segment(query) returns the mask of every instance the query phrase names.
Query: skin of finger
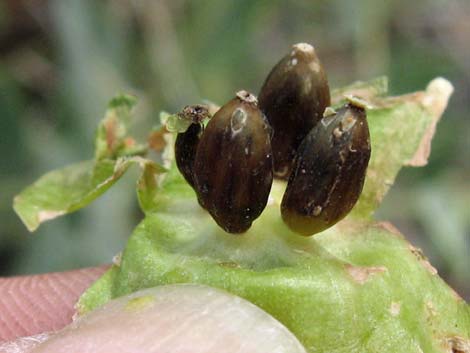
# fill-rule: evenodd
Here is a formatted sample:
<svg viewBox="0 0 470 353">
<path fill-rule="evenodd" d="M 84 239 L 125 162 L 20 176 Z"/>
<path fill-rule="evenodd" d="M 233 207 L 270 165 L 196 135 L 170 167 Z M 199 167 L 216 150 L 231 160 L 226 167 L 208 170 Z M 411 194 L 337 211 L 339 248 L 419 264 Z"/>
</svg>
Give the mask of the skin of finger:
<svg viewBox="0 0 470 353">
<path fill-rule="evenodd" d="M 205 286 L 186 284 L 162 286 L 137 292 L 129 296 L 114 300 L 89 314 L 80 318 L 66 328 L 32 350 L 33 353 L 89 352 L 98 353 L 102 352 L 181 353 L 209 353 L 213 352 L 236 353 L 256 353 L 260 352 L 283 353 L 306 353 L 305 349 L 288 329 L 264 311 L 245 300 L 223 291 Z"/>
<path fill-rule="evenodd" d="M 0 343 L 0 353 L 29 353 L 34 347 L 50 338 L 53 333 L 49 333 L 45 332 L 47 333 L 43 333 L 31 336 L 21 337 L 13 341 L 8 342 Z"/>
<path fill-rule="evenodd" d="M 7 278 L 0 278 L 0 344 L 25 336 L 37 335 L 44 332 L 58 330 L 70 323 L 75 312 L 74 306 L 79 297 L 109 266 L 90 268 L 65 272 Z"/>
</svg>

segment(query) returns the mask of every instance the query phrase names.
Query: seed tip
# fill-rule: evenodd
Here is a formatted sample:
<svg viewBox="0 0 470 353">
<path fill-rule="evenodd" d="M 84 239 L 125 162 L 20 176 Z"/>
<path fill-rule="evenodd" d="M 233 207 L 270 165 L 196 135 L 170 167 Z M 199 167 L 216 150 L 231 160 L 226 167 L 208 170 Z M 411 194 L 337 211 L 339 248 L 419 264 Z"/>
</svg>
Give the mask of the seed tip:
<svg viewBox="0 0 470 353">
<path fill-rule="evenodd" d="M 370 103 L 363 99 L 359 97 L 349 94 L 345 95 L 344 96 L 346 100 L 347 100 L 350 105 L 360 108 L 365 109 L 372 109 L 373 107 Z"/>
<path fill-rule="evenodd" d="M 237 92 L 236 95 L 239 99 L 247 103 L 252 103 L 257 104 L 258 102 L 256 96 L 245 90 L 241 90 Z"/>
<path fill-rule="evenodd" d="M 189 105 L 184 107 L 182 111 L 178 113 L 179 117 L 183 119 L 188 120 L 195 124 L 202 123 L 205 119 L 210 117 L 209 109 L 207 105 L 199 104 L 195 104 L 197 105 Z"/>
<path fill-rule="evenodd" d="M 306 53 L 312 53 L 313 55 L 314 51 L 315 51 L 313 46 L 307 43 L 298 43 L 293 45 L 293 50 L 296 51 L 300 51 Z"/>
</svg>

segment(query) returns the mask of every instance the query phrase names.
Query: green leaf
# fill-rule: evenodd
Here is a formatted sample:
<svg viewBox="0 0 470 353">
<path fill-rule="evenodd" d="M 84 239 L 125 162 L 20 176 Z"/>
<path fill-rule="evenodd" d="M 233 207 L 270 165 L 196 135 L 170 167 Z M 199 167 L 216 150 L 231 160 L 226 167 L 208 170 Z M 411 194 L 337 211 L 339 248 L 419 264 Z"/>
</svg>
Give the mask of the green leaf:
<svg viewBox="0 0 470 353">
<path fill-rule="evenodd" d="M 46 174 L 33 184 L 20 193 L 14 200 L 14 209 L 28 229 L 33 232 L 43 222 L 74 211 L 85 206 L 102 194 L 112 185 L 118 180 L 128 167 L 128 163 L 117 162 L 109 160 L 103 160 L 95 164 L 94 161 L 81 162 Z"/>
<path fill-rule="evenodd" d="M 345 101 L 345 96 L 350 95 L 357 96 L 369 101 L 377 97 L 381 97 L 388 93 L 388 80 L 386 76 L 382 76 L 369 81 L 357 81 L 345 87 L 339 88 L 332 90 L 331 94 L 331 98 L 332 104 L 336 106 Z"/>
<path fill-rule="evenodd" d="M 152 161 L 147 159 L 141 158 L 139 164 L 142 170 L 141 176 L 139 178 L 137 184 L 137 194 L 139 202 L 140 208 L 146 213 L 151 212 L 155 210 L 156 203 L 155 201 L 158 195 L 159 190 L 158 181 L 157 179 L 158 175 L 167 171 L 164 167 Z"/>
<path fill-rule="evenodd" d="M 147 206 L 151 201 L 150 197 L 155 190 L 151 181 L 157 174 L 166 170 L 154 162 L 140 157 L 122 157 L 115 161 L 111 160 L 89 161 L 79 163 L 48 173 L 23 191 L 14 199 L 14 209 L 30 232 L 36 230 L 41 223 L 72 212 L 84 207 L 93 201 L 111 187 L 125 172 L 131 164 L 137 164 L 143 168 L 142 176 L 138 183 L 138 195 L 143 208 Z"/>
<path fill-rule="evenodd" d="M 136 143 L 133 139 L 128 136 L 128 129 L 131 122 L 131 111 L 136 103 L 136 99 L 128 95 L 119 95 L 110 101 L 104 118 L 98 126 L 95 142 L 95 160 L 78 163 L 46 174 L 15 197 L 13 208 L 30 231 L 35 231 L 42 222 L 70 213 L 86 206 L 103 193 L 119 179 L 131 164 L 139 164 L 143 169 L 143 173 L 138 183 L 138 197 L 143 209 L 149 207 L 156 189 L 152 180 L 158 174 L 166 170 L 156 163 L 138 156 L 146 152 L 147 147 Z"/>
<path fill-rule="evenodd" d="M 141 203 L 147 212 L 145 218 L 133 233 L 119 261 L 81 297 L 77 307 L 81 314 L 100 306 L 109 300 L 144 288 L 173 283 L 197 283 L 222 288 L 249 300 L 271 314 L 289 328 L 310 352 L 467 352 L 470 345 L 470 307 L 442 281 L 422 253 L 411 245 L 389 223 L 376 223 L 371 216 L 403 165 L 422 165 L 426 161 L 434 128 L 446 105 L 452 88 L 446 80 L 438 79 L 431 82 L 426 91 L 399 97 L 379 97 L 376 93 L 366 96 L 357 95 L 373 103 L 374 108 L 368 111 L 373 152 L 362 197 L 352 214 L 332 228 L 313 237 L 302 237 L 292 233 L 282 222 L 279 209 L 285 184 L 277 180 L 273 185 L 268 206 L 246 234 L 236 236 L 225 233 L 198 204 L 194 191 L 184 180 L 173 163 L 158 185 L 141 179 L 151 196 L 146 199 L 142 190 Z M 377 88 L 361 84 L 362 92 L 380 92 Z M 169 163 L 172 151 L 171 144 L 166 156 Z"/>
<path fill-rule="evenodd" d="M 192 123 L 190 120 L 182 118 L 179 114 L 170 114 L 166 112 L 161 112 L 160 115 L 160 121 L 162 125 L 162 126 L 166 126 L 166 129 L 170 132 L 178 133 L 182 133 L 186 131 L 191 124 Z"/>
<path fill-rule="evenodd" d="M 398 173 L 403 166 L 407 165 L 416 166 L 425 165 L 430 152 L 430 144 L 437 123 L 446 107 L 448 99 L 452 93 L 453 89 L 450 83 L 443 79 L 439 78 L 430 82 L 425 91 L 397 97 L 369 98 L 375 107 L 367 111 L 371 142 L 371 157 L 368 168 L 365 184 L 359 201 L 352 214 L 359 217 L 368 217 L 376 210 L 384 196 L 393 184 Z"/>
<path fill-rule="evenodd" d="M 244 238 L 222 233 L 203 211 L 195 211 L 197 205 L 180 200 L 171 205 L 174 210 L 147 216 L 131 237 L 119 265 L 114 266 L 105 278 L 97 282 L 81 299 L 78 308 L 82 313 L 102 304 L 108 300 L 144 288 L 173 283 L 200 283 L 224 289 L 249 300 L 277 318 L 296 335 L 310 352 L 378 352 L 380 347 L 386 352 L 437 352 L 444 341 L 455 337 L 469 337 L 470 319 L 468 306 L 455 295 L 406 241 L 379 224 L 362 225 L 355 223 L 343 224 L 343 228 L 330 229 L 313 239 L 291 235 L 281 221 L 276 207 L 271 207 Z M 182 212 L 175 211 L 184 205 Z"/>
<path fill-rule="evenodd" d="M 128 136 L 128 131 L 131 120 L 131 112 L 136 103 L 136 98 L 128 95 L 119 95 L 110 101 L 104 118 L 100 123 L 98 127 L 95 139 L 95 160 L 110 159 L 115 159 L 121 156 L 139 155 L 146 152 L 146 146 L 137 144 L 133 139 Z"/>
</svg>

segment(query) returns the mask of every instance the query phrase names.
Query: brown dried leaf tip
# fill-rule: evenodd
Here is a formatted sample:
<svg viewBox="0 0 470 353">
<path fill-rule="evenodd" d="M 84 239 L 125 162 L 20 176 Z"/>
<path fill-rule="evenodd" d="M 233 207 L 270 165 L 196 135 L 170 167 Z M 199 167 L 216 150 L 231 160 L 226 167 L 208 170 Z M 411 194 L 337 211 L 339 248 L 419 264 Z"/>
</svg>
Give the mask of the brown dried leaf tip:
<svg viewBox="0 0 470 353">
<path fill-rule="evenodd" d="M 266 116 L 274 131 L 272 140 L 275 176 L 284 179 L 288 179 L 298 146 L 309 132 L 321 119 L 326 107 L 330 105 L 330 95 L 327 77 L 313 46 L 305 43 L 300 43 L 293 46 L 291 51 L 272 69 L 263 85 L 259 94 L 259 106 Z"/>
<path fill-rule="evenodd" d="M 293 230 L 304 235 L 311 235 L 322 231 L 330 227 L 346 216 L 356 203 L 361 193 L 371 152 L 369 132 L 365 111 L 363 107 L 350 102 L 340 109 L 334 114 L 323 118 L 319 124 L 310 131 L 303 141 L 298 150 L 293 170 L 290 176 L 281 206 L 281 211 L 284 222 Z"/>
</svg>

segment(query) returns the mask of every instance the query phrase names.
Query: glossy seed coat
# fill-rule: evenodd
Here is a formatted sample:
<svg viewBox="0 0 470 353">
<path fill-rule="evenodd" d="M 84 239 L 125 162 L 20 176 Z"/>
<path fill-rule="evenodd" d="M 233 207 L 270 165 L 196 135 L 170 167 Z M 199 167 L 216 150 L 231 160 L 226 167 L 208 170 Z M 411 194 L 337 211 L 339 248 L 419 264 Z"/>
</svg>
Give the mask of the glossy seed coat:
<svg viewBox="0 0 470 353">
<path fill-rule="evenodd" d="M 178 115 L 183 119 L 191 121 L 192 123 L 185 132 L 178 134 L 175 145 L 175 156 L 177 167 L 189 184 L 194 188 L 194 184 L 193 171 L 194 161 L 198 144 L 203 131 L 203 127 L 202 122 L 210 115 L 207 107 L 203 105 L 192 105 L 184 107 L 182 111 Z"/>
<path fill-rule="evenodd" d="M 239 91 L 236 97 L 220 108 L 207 125 L 198 145 L 194 167 L 194 179 L 199 202 L 201 206 L 207 209 L 217 223 L 226 231 L 232 233 L 241 233 L 246 231 L 265 208 L 271 187 L 273 175 L 272 170 L 272 158 L 270 138 L 271 130 L 264 116 L 257 106 L 256 98 L 252 95 L 245 91 Z"/>
<path fill-rule="evenodd" d="M 326 117 L 307 135 L 298 150 L 294 166 L 281 205 L 281 211 L 284 222 L 295 232 L 308 236 L 322 231 L 330 227 L 346 216 L 356 203 L 361 193 L 371 152 L 369 132 L 364 108 L 349 102 L 335 114 Z"/>
<path fill-rule="evenodd" d="M 275 176 L 284 179 L 288 179 L 297 149 L 304 138 L 315 125 L 321 120 L 325 108 L 330 105 L 330 95 L 327 77 L 313 47 L 305 43 L 300 43 L 293 46 L 291 52 L 282 59 L 271 71 L 263 85 L 259 94 L 259 107 L 265 114 L 274 131 L 272 140 Z"/>
<path fill-rule="evenodd" d="M 179 170 L 189 184 L 194 188 L 193 168 L 198 144 L 202 133 L 203 129 L 202 125 L 198 123 L 192 123 L 189 127 L 184 133 L 179 133 L 177 136 L 175 146 L 175 157 L 177 166 Z"/>
</svg>

